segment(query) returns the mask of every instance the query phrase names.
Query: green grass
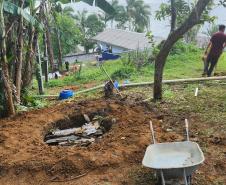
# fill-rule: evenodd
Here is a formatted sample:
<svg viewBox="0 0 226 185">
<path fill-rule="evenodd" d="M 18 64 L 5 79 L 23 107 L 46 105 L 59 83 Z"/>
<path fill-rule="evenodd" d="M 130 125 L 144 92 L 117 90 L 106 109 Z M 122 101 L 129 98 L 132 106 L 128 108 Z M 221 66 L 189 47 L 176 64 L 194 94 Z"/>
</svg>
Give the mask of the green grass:
<svg viewBox="0 0 226 185">
<path fill-rule="evenodd" d="M 202 53 L 204 52 L 196 48 L 189 49 L 183 48 L 180 51 L 176 48 L 173 52 L 174 54 L 168 57 L 164 71 L 164 79 L 175 79 L 186 78 L 201 77 L 203 70 L 203 63 L 201 59 Z M 116 61 L 109 61 L 105 62 L 104 66 L 106 70 L 109 74 L 111 76 L 115 79 L 121 82 L 127 79 L 131 82 L 136 82 L 153 81 L 154 73 L 154 64 L 149 64 L 142 68 L 138 71 L 135 66 L 127 65 L 124 58 Z M 104 72 L 98 67 L 91 64 L 87 62 L 83 68 L 79 79 L 76 74 L 72 74 L 74 75 L 63 77 L 65 78 L 54 80 L 56 79 L 50 80 L 49 84 L 45 84 L 45 87 L 47 90 L 50 89 L 73 85 L 79 86 L 81 90 L 84 84 L 92 83 L 90 84 L 95 85 L 103 84 L 108 79 Z M 218 62 L 217 72 L 226 72 L 226 53 L 220 59 L 219 64 Z"/>
</svg>

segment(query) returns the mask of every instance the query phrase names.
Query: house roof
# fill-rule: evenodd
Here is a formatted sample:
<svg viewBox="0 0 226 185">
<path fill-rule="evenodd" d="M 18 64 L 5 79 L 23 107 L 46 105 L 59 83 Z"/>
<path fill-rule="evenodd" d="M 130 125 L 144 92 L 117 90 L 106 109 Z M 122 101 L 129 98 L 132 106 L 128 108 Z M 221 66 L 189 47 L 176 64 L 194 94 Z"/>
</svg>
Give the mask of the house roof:
<svg viewBox="0 0 226 185">
<path fill-rule="evenodd" d="M 103 42 L 108 44 L 111 45 L 117 46 L 125 49 L 132 50 L 143 49 L 151 47 L 148 39 L 145 33 L 140 33 L 123 30 L 117 29 L 107 29 L 94 37 L 91 39 L 98 42 Z M 163 39 L 159 37 L 154 37 L 154 41 L 160 42 Z"/>
</svg>

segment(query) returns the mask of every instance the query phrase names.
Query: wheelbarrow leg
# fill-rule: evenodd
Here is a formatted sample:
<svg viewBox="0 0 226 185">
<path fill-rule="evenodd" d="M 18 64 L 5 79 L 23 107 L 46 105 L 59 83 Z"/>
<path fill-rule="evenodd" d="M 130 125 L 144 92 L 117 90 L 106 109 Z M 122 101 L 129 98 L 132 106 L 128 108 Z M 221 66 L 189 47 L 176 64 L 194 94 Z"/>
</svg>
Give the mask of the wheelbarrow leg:
<svg viewBox="0 0 226 185">
<path fill-rule="evenodd" d="M 192 185 L 192 176 L 190 175 L 191 176 L 187 176 L 187 179 L 188 185 Z"/>
<path fill-rule="evenodd" d="M 165 185 L 165 181 L 163 173 L 163 170 L 160 171 L 162 181 L 162 185 Z"/>
<path fill-rule="evenodd" d="M 185 185 L 189 185 L 188 182 L 188 181 L 185 168 L 184 169 L 184 177 Z"/>
</svg>

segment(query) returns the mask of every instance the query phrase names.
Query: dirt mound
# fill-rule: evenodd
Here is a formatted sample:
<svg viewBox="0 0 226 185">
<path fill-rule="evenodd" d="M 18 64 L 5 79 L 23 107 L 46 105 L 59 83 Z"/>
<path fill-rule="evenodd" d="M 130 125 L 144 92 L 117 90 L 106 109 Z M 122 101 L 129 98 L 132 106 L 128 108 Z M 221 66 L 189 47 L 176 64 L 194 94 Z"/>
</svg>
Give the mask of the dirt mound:
<svg viewBox="0 0 226 185">
<path fill-rule="evenodd" d="M 158 142 L 173 141 L 179 141 L 184 140 L 184 123 L 184 115 L 175 115 L 165 108 L 161 111 L 155 105 L 135 103 L 137 98 L 133 98 L 133 100 L 122 101 L 100 99 L 75 103 L 65 103 L 48 108 L 24 113 L 8 119 L 0 120 L 0 184 L 9 185 L 43 185 L 47 184 L 88 185 L 106 184 L 117 185 L 154 185 L 155 180 L 153 171 L 142 167 L 141 162 L 146 148 L 150 143 L 149 120 L 153 121 L 154 128 Z M 49 146 L 44 141 L 44 137 L 49 130 L 55 126 L 63 129 L 82 121 L 84 113 L 91 117 L 95 115 L 106 115 L 115 120 L 115 122 L 107 133 L 87 147 L 69 146 L 71 147 L 55 146 Z M 209 138 L 199 134 L 200 124 L 204 128 L 209 126 L 197 120 L 194 116 L 192 122 L 191 140 L 197 141 L 204 150 L 206 159 L 205 163 L 194 177 L 194 185 L 208 185 L 212 184 L 213 180 L 220 175 L 222 181 L 225 177 L 225 171 L 226 167 L 223 158 L 221 158 L 225 151 L 225 138 L 215 135 Z"/>
<path fill-rule="evenodd" d="M 39 184 L 39 182 L 62 181 L 67 181 L 88 172 L 94 174 L 104 173 L 107 168 L 117 168 L 120 166 L 126 166 L 134 164 L 141 161 L 146 147 L 150 141 L 150 135 L 148 129 L 148 122 L 152 116 L 145 106 L 137 105 L 130 105 L 125 102 L 121 102 L 116 100 L 104 100 L 100 99 L 91 101 L 84 101 L 77 103 L 69 103 L 46 109 L 24 113 L 13 118 L 9 119 L 1 120 L 0 145 L 0 156 L 1 164 L 0 173 L 1 177 L 0 182 L 4 184 L 17 184 L 8 175 L 13 175 L 24 184 L 30 184 L 29 175 L 30 173 L 38 179 L 32 182 L 32 184 Z M 81 115 L 86 114 L 91 115 L 94 113 L 101 115 L 107 115 L 116 120 L 116 122 L 108 133 L 104 135 L 102 139 L 98 139 L 95 143 L 86 148 L 84 147 L 71 147 L 49 146 L 43 142 L 44 135 L 56 122 L 59 127 L 60 121 L 71 120 L 72 117 L 76 121 L 81 120 Z M 93 184 L 88 181 L 84 184 Z M 65 126 L 61 124 L 61 129 Z M 116 182 L 120 181 L 120 177 Z"/>
</svg>

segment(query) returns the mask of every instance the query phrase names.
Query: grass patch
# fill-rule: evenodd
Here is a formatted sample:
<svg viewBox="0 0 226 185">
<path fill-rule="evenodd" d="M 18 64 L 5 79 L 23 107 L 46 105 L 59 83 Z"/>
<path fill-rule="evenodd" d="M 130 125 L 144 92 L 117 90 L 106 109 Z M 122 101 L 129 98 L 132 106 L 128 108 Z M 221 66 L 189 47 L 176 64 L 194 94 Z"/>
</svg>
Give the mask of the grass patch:
<svg viewBox="0 0 226 185">
<path fill-rule="evenodd" d="M 168 58 L 165 66 L 163 78 L 166 80 L 169 79 L 173 79 L 190 78 L 201 77 L 203 70 L 203 63 L 201 59 L 203 51 L 191 45 L 184 45 L 179 42 L 171 52 Z M 121 59 L 114 61 L 108 61 L 103 64 L 106 70 L 113 79 L 114 80 L 118 80 L 121 84 L 124 80 L 128 80 L 131 82 L 136 82 L 153 81 L 154 75 L 154 63 L 148 63 L 142 67 L 138 69 L 134 63 L 129 63 L 127 58 L 124 55 Z M 82 90 L 84 84 L 92 84 L 92 86 L 102 84 L 109 79 L 104 72 L 97 66 L 92 63 L 84 62 L 82 69 L 79 79 L 77 73 L 56 80 L 54 79 L 45 84 L 46 92 L 49 92 L 49 89 L 54 89 L 55 87 L 58 93 L 59 87 L 70 86 L 77 86 Z M 220 59 L 217 68 L 217 72 L 226 72 L 226 63 L 224 62 L 226 59 L 226 53 Z M 165 90 L 165 96 L 169 98 L 173 96 L 172 92 Z M 35 91 L 37 91 L 37 85 L 35 82 Z"/>
</svg>

